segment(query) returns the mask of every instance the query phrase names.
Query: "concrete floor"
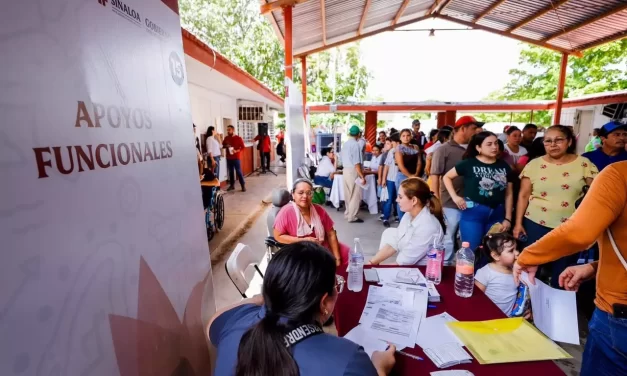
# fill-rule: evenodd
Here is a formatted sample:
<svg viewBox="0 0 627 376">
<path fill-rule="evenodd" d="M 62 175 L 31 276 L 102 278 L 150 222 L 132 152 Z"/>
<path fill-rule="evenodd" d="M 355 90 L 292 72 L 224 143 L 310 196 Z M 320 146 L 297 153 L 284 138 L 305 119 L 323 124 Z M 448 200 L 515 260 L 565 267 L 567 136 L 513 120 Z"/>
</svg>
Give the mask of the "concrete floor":
<svg viewBox="0 0 627 376">
<path fill-rule="evenodd" d="M 360 211 L 360 216 L 365 222 L 361 224 L 353 224 L 347 223 L 343 216 L 343 211 L 338 211 L 333 207 L 327 207 L 327 211 L 334 221 L 340 241 L 352 247 L 354 237 L 359 237 L 363 247 L 367 261 L 377 252 L 381 235 L 384 229 L 382 223 L 377 219 L 378 215 L 371 215 L 365 210 Z M 214 266 L 213 273 L 214 290 L 217 309 L 241 300 L 241 296 L 229 279 L 225 271 L 225 263 L 222 261 Z M 266 251 L 263 241 L 267 234 L 265 220 L 268 208 L 266 208 L 256 221 L 250 228 L 247 233 L 242 236 L 239 242 L 250 246 L 255 254 L 256 259 L 260 261 L 260 269 L 264 272 L 267 264 Z M 584 319 L 580 317 L 580 335 L 582 339 L 582 346 L 577 346 L 565 344 L 560 344 L 574 359 L 556 362 L 567 376 L 578 376 L 581 365 L 581 359 L 587 333 L 587 324 Z M 254 271 L 253 267 L 249 267 L 246 273 L 250 286 L 246 293 L 248 297 L 261 292 L 262 279 Z M 395 260 L 391 259 L 385 263 L 390 263 Z M 329 332 L 335 332 L 332 327 Z M 398 226 L 394 222 L 393 227 Z"/>
</svg>

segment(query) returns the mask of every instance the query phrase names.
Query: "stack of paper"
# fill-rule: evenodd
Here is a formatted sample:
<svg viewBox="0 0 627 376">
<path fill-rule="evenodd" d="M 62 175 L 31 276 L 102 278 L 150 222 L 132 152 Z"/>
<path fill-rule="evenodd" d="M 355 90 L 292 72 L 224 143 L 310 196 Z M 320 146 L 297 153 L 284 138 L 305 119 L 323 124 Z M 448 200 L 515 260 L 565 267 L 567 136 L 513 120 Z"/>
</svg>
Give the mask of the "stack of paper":
<svg viewBox="0 0 627 376">
<path fill-rule="evenodd" d="M 348 339 L 357 344 L 363 347 L 365 352 L 371 357 L 374 351 L 385 351 L 389 345 L 384 341 L 380 340 L 376 338 L 372 338 L 366 331 L 364 325 L 358 325 L 343 337 Z"/>
<path fill-rule="evenodd" d="M 424 349 L 425 354 L 427 355 L 438 368 L 446 368 L 457 365 L 472 362 L 472 358 L 463 348 L 463 347 L 455 343 L 450 343 L 434 348 Z"/>
<path fill-rule="evenodd" d="M 421 314 L 412 308 L 407 309 L 397 305 L 382 303 L 377 303 L 372 308 L 372 312 L 366 317 L 362 323 L 367 334 L 373 338 L 385 341 L 394 344 L 398 347 L 414 347 L 421 319 Z"/>
<path fill-rule="evenodd" d="M 382 287 L 371 285 L 369 288 L 366 304 L 359 322 L 362 323 L 367 316 L 371 313 L 375 304 L 382 303 L 386 303 L 391 305 L 395 305 L 409 309 L 411 309 L 414 305 L 414 292 L 401 289 Z"/>
<path fill-rule="evenodd" d="M 417 337 L 416 342 L 423 350 L 428 357 L 440 368 L 444 368 L 459 364 L 471 362 L 472 358 L 463 348 L 463 344 L 446 325 L 449 322 L 454 322 L 458 321 L 446 312 L 441 314 L 427 318 L 421 325 Z"/>
<path fill-rule="evenodd" d="M 426 279 L 419 269 L 415 268 L 374 268 L 376 269 L 381 283 L 395 283 L 402 282 L 400 283 L 422 284 L 426 286 Z"/>
</svg>

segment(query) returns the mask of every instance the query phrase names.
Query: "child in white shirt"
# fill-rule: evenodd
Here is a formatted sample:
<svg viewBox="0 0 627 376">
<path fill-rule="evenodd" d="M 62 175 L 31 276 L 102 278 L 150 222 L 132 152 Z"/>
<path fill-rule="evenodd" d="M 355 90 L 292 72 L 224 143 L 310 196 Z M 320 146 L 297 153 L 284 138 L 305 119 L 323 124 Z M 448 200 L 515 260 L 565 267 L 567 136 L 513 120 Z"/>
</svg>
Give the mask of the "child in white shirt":
<svg viewBox="0 0 627 376">
<path fill-rule="evenodd" d="M 516 241 L 512 235 L 508 233 L 497 233 L 485 235 L 480 251 L 491 261 L 486 265 L 478 270 L 475 276 L 475 285 L 487 295 L 507 316 L 511 315 L 517 297 L 518 287 L 514 280 L 512 272 L 512 268 L 519 254 Z"/>
</svg>

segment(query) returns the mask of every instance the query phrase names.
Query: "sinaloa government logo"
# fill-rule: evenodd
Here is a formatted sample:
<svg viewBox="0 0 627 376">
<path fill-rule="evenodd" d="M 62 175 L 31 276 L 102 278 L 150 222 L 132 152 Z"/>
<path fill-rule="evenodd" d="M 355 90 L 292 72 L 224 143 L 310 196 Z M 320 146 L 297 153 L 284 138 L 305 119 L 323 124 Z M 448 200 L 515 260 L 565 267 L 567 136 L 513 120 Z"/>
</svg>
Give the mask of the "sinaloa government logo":
<svg viewBox="0 0 627 376">
<path fill-rule="evenodd" d="M 184 81 L 184 70 L 182 62 L 177 53 L 173 51 L 169 57 L 169 66 L 172 78 L 177 85 L 182 85 Z"/>
</svg>

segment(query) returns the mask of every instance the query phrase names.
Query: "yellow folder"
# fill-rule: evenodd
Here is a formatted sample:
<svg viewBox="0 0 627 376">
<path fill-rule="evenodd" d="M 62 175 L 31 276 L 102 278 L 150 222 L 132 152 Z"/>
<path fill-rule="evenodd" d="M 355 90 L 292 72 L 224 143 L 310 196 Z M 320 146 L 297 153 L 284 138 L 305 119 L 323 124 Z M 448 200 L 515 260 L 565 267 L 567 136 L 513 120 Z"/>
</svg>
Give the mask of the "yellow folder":
<svg viewBox="0 0 627 376">
<path fill-rule="evenodd" d="M 452 322 L 446 323 L 471 352 L 480 364 L 488 364 L 531 361 L 564 359 L 572 357 L 560 347 L 523 318 L 509 318 L 475 322 Z"/>
</svg>

